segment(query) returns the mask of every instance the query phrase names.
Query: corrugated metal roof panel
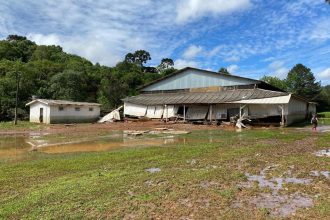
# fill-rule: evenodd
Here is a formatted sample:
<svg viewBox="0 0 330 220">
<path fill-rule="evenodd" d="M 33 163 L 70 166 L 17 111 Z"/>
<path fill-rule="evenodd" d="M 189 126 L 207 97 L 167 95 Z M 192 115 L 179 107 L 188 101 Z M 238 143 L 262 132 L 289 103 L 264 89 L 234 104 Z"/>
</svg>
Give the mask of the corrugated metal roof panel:
<svg viewBox="0 0 330 220">
<path fill-rule="evenodd" d="M 71 105 L 88 106 L 99 106 L 102 104 L 96 103 L 80 102 L 76 102 L 64 100 L 57 100 L 41 99 L 36 99 L 26 104 L 26 106 L 30 105 L 36 102 L 40 102 L 45 104 L 48 105 Z"/>
<path fill-rule="evenodd" d="M 284 97 L 289 95 L 288 93 L 258 89 L 244 89 L 240 90 L 231 90 L 216 92 L 198 92 L 166 93 L 158 94 L 160 93 L 150 94 L 143 94 L 136 96 L 124 98 L 123 101 L 137 104 L 148 105 L 153 105 L 176 104 L 214 104 L 219 103 L 238 102 L 243 103 L 249 100 L 254 100 L 276 97 Z M 258 101 L 262 103 L 262 100 Z"/>
</svg>

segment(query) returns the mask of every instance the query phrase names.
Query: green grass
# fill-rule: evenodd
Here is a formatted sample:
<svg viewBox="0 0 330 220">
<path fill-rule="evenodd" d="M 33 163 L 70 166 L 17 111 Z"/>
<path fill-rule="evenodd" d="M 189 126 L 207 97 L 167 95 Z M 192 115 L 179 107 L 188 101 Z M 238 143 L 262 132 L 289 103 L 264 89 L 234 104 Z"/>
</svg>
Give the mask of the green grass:
<svg viewBox="0 0 330 220">
<path fill-rule="evenodd" d="M 330 112 L 321 112 L 317 114 L 319 116 L 317 117 L 324 118 L 329 118 L 330 120 Z"/>
<path fill-rule="evenodd" d="M 17 161 L 0 161 L 0 219 L 80 219 L 84 218 L 97 219 L 120 219 L 124 218 L 145 219 L 155 218 L 166 219 L 177 219 L 192 216 L 196 219 L 222 218 L 227 219 L 266 219 L 268 211 L 264 209 L 235 209 L 230 207 L 234 201 L 248 198 L 259 193 L 257 188 L 239 190 L 238 184 L 247 180 L 244 173 L 258 174 L 261 169 L 273 164 L 279 165 L 270 175 L 280 176 L 287 171 L 289 166 L 294 166 L 292 175 L 306 178 L 311 170 L 330 170 L 329 158 L 317 158 L 311 153 L 322 148 L 330 141 L 329 134 L 314 134 L 310 132 L 287 129 L 261 130 L 245 130 L 240 133 L 216 130 L 210 131 L 195 131 L 181 137 L 196 140 L 187 144 L 172 145 L 165 147 L 156 147 L 125 149 L 107 152 L 58 154 L 52 155 L 37 152 L 30 152 L 25 160 Z M 302 216 L 306 219 L 326 219 L 330 214 L 329 180 L 319 177 L 310 185 L 288 185 L 281 193 L 303 192 L 312 196 L 318 195 L 314 207 L 307 210 L 299 210 L 297 216 Z M 161 168 L 161 172 L 149 173 L 144 170 L 152 167 Z"/>
<path fill-rule="evenodd" d="M 6 130 L 23 129 L 37 129 L 46 127 L 48 125 L 33 123 L 26 121 L 18 121 L 17 126 L 16 124 L 15 126 L 13 121 L 5 122 L 1 122 L 0 120 L 0 130 Z"/>
</svg>

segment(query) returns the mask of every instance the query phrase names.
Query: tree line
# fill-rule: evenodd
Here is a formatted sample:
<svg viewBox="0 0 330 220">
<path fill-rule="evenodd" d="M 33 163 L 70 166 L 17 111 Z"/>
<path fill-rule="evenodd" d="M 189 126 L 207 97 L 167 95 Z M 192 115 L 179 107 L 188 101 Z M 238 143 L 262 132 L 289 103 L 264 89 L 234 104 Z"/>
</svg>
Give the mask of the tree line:
<svg viewBox="0 0 330 220">
<path fill-rule="evenodd" d="M 147 51 L 139 50 L 133 53 L 128 53 L 123 60 L 113 67 L 109 67 L 98 64 L 94 64 L 87 60 L 79 56 L 65 53 L 60 46 L 49 46 L 39 45 L 22 36 L 10 35 L 5 40 L 0 40 L 0 121 L 13 119 L 15 112 L 15 98 L 17 90 L 18 92 L 18 105 L 17 111 L 19 118 L 23 119 L 28 117 L 28 110 L 24 105 L 31 100 L 32 95 L 46 99 L 60 99 L 76 101 L 95 102 L 102 104 L 102 111 L 109 111 L 121 104 L 121 99 L 128 96 L 137 94 L 137 88 L 147 83 L 171 73 L 175 71 L 173 59 L 168 58 L 164 58 L 158 66 L 154 67 L 145 66 L 146 62 L 152 58 Z"/>
<path fill-rule="evenodd" d="M 108 112 L 121 104 L 121 99 L 138 93 L 138 88 L 145 84 L 162 77 L 175 72 L 174 63 L 171 58 L 163 58 L 158 66 L 146 66 L 147 62 L 151 59 L 151 55 L 146 50 L 140 50 L 126 54 L 122 61 L 118 63 L 113 67 L 104 66 L 97 63 L 95 64 L 79 56 L 65 53 L 61 47 L 53 45 L 52 46 L 38 45 L 23 36 L 13 35 L 9 35 L 6 39 L 0 41 L 0 121 L 13 119 L 15 114 L 15 105 L 17 100 L 17 113 L 20 119 L 28 118 L 28 110 L 24 105 L 31 100 L 32 95 L 46 99 L 60 99 L 76 101 L 95 102 L 102 104 L 102 112 Z M 281 89 L 303 96 L 320 103 L 319 107 L 323 110 L 330 108 L 330 85 L 321 87 L 319 82 L 315 82 L 314 76 L 310 69 L 299 63 L 289 72 L 287 78 L 283 80 L 276 77 L 268 76 L 263 77 L 262 80 Z M 219 73 L 226 74 L 231 74 L 224 68 L 220 68 Z"/>
<path fill-rule="evenodd" d="M 318 111 L 326 111 L 330 110 L 330 85 L 321 86 L 321 82 L 316 81 L 313 73 L 310 68 L 307 67 L 302 64 L 297 64 L 288 72 L 285 79 L 281 79 L 275 76 L 265 76 L 261 78 L 261 80 L 276 87 L 285 91 L 290 92 L 299 96 L 306 98 L 310 101 L 318 102 Z"/>
</svg>

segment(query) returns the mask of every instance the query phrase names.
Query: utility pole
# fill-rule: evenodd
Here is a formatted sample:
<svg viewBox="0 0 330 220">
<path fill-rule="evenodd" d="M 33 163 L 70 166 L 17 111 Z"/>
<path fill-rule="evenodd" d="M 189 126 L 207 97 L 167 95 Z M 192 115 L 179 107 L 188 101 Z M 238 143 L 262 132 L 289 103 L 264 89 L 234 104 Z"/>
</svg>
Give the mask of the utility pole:
<svg viewBox="0 0 330 220">
<path fill-rule="evenodd" d="M 19 90 L 20 78 L 19 73 L 17 69 L 17 63 L 15 68 L 16 82 L 16 90 L 15 105 L 15 112 L 14 121 L 14 125 L 17 125 L 17 119 L 18 103 L 18 98 Z"/>
</svg>

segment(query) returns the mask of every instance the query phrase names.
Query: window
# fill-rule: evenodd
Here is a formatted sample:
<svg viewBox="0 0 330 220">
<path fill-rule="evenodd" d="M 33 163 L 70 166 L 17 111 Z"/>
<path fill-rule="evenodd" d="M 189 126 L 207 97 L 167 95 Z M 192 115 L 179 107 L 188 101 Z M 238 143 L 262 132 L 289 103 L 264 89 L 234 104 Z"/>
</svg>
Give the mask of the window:
<svg viewBox="0 0 330 220">
<path fill-rule="evenodd" d="M 93 107 L 89 107 L 89 111 L 93 111 Z"/>
<path fill-rule="evenodd" d="M 63 106 L 59 106 L 58 109 L 59 111 L 63 111 L 64 109 L 64 107 Z"/>
<path fill-rule="evenodd" d="M 80 111 L 80 107 L 75 107 L 75 111 Z"/>
</svg>

